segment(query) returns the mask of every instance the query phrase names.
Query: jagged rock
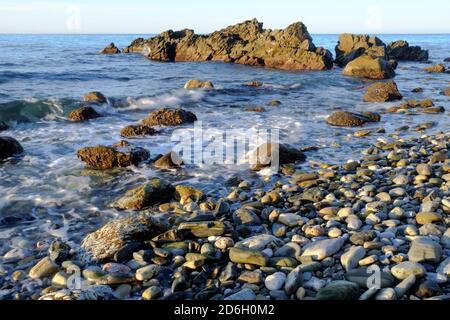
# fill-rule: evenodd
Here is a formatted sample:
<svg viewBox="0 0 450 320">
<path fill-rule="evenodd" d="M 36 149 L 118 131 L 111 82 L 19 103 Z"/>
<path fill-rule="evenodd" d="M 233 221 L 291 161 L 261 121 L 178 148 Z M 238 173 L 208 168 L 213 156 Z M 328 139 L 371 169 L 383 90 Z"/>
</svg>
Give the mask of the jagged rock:
<svg viewBox="0 0 450 320">
<path fill-rule="evenodd" d="M 253 164 L 252 170 L 257 171 L 274 164 L 273 161 L 274 157 L 278 157 L 278 164 L 281 165 L 285 164 L 294 163 L 298 161 L 304 161 L 306 158 L 305 154 L 301 151 L 289 145 L 281 144 L 265 143 L 258 147 L 257 149 L 250 153 L 250 163 Z"/>
<path fill-rule="evenodd" d="M 196 115 L 191 112 L 181 109 L 174 109 L 164 108 L 150 113 L 142 122 L 143 125 L 152 126 L 176 126 L 197 121 Z"/>
<path fill-rule="evenodd" d="M 428 51 L 423 49 L 419 46 L 410 46 L 408 42 L 403 40 L 399 40 L 391 43 L 387 46 L 387 53 L 390 58 L 401 61 L 427 61 L 429 57 Z"/>
<path fill-rule="evenodd" d="M 147 150 L 140 148 L 127 147 L 123 148 L 117 148 L 102 146 L 97 146 L 95 147 L 88 147 L 78 150 L 77 155 L 79 159 L 91 167 L 98 169 L 109 169 L 119 167 L 126 167 L 132 165 L 136 165 L 140 162 L 147 160 L 150 155 Z"/>
<path fill-rule="evenodd" d="M 102 93 L 95 91 L 94 91 L 85 95 L 83 99 L 86 102 L 99 104 L 103 104 L 107 103 L 107 99 L 106 98 Z"/>
<path fill-rule="evenodd" d="M 183 161 L 176 152 L 173 151 L 159 158 L 154 162 L 154 166 L 160 169 L 168 169 L 179 168 L 182 164 L 183 166 Z"/>
<path fill-rule="evenodd" d="M 3 136 L 4 137 L 0 137 L 0 159 L 5 159 L 21 153 L 24 151 L 23 148 L 19 142 L 15 139 L 11 137 Z"/>
<path fill-rule="evenodd" d="M 103 54 L 118 54 L 122 52 L 116 47 L 114 43 L 111 43 L 103 49 L 100 53 Z"/>
<path fill-rule="evenodd" d="M 369 112 L 365 112 L 361 114 L 349 112 L 342 111 L 338 111 L 331 114 L 326 120 L 329 125 L 336 126 L 348 127 L 361 126 L 369 122 L 379 122 L 381 118 L 378 114 L 373 113 Z"/>
<path fill-rule="evenodd" d="M 445 66 L 442 64 L 438 64 L 422 69 L 425 71 L 431 73 L 444 73 L 446 70 Z"/>
<path fill-rule="evenodd" d="M 331 53 L 324 49 L 315 47 L 305 25 L 300 22 L 291 25 L 283 30 L 263 30 L 263 25 L 254 19 L 212 33 L 208 35 L 196 35 L 193 30 L 187 29 L 175 32 L 171 30 L 162 33 L 158 36 L 145 40 L 140 38 L 135 40 L 124 52 L 141 52 L 151 59 L 168 62 L 173 61 L 219 61 L 289 70 L 324 70 L 332 68 L 333 62 Z"/>
<path fill-rule="evenodd" d="M 140 124 L 138 125 L 131 125 L 126 127 L 122 129 L 120 133 L 122 137 L 132 138 L 135 137 L 149 136 L 156 135 L 158 132 L 153 128 L 149 126 Z"/>
<path fill-rule="evenodd" d="M 174 187 L 169 183 L 163 180 L 155 178 L 155 179 L 150 180 L 147 184 L 128 191 L 125 195 L 112 204 L 112 207 L 120 209 L 125 210 L 131 209 L 138 210 L 160 203 L 164 203 L 169 201 L 173 198 Z"/>
<path fill-rule="evenodd" d="M 404 97 L 400 93 L 396 84 L 394 81 L 390 81 L 386 82 L 382 82 L 376 83 L 370 86 L 362 99 L 366 102 L 387 102 L 391 101 L 400 100 Z"/>
<path fill-rule="evenodd" d="M 111 221 L 96 231 L 85 237 L 82 243 L 82 248 L 90 254 L 94 260 L 104 260 L 111 259 L 126 246 L 136 243 L 142 243 L 166 231 L 167 230 L 166 226 L 156 219 L 152 217 L 142 214 Z"/>
<path fill-rule="evenodd" d="M 100 113 L 99 115 L 94 108 L 87 106 L 89 107 L 82 107 L 75 110 L 70 113 L 68 117 L 72 121 L 76 122 L 80 122 L 100 117 Z"/>
<path fill-rule="evenodd" d="M 344 67 L 350 62 L 363 55 L 367 55 L 373 57 L 383 58 L 387 60 L 386 49 L 385 45 L 378 37 L 366 35 L 341 34 L 337 45 L 335 49 L 336 53 L 336 57 L 335 61 L 338 66 Z"/>
<path fill-rule="evenodd" d="M 343 74 L 349 76 L 353 76 L 366 78 L 371 79 L 386 79 L 391 78 L 395 76 L 395 72 L 392 66 L 384 59 L 365 55 L 357 58 L 348 63 L 343 70 Z"/>
<path fill-rule="evenodd" d="M 185 84 L 184 89 L 213 89 L 214 87 L 213 83 L 210 81 L 202 81 L 194 79 L 192 80 L 190 80 Z"/>
<path fill-rule="evenodd" d="M 0 121 L 0 131 L 4 131 L 9 129 L 9 127 L 4 121 Z"/>
</svg>

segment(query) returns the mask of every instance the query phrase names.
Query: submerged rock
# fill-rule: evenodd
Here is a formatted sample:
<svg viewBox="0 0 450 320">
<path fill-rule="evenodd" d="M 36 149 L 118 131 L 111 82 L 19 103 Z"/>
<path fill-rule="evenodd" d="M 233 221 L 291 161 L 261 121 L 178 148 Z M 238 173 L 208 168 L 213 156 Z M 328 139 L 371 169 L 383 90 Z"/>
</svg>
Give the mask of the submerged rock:
<svg viewBox="0 0 450 320">
<path fill-rule="evenodd" d="M 100 117 L 100 114 L 97 113 L 95 109 L 89 106 L 85 107 L 82 107 L 75 110 L 70 113 L 68 117 L 71 121 L 78 122 L 80 122 Z"/>
<path fill-rule="evenodd" d="M 137 39 L 124 51 L 129 52 L 141 52 L 151 59 L 168 62 L 172 61 L 219 61 L 289 70 L 324 70 L 332 68 L 333 62 L 331 53 L 324 49 L 315 47 L 305 25 L 301 22 L 295 23 L 283 30 L 263 30 L 263 25 L 254 19 L 212 33 L 208 35 L 196 35 L 193 30 L 187 29 L 175 32 L 170 30 L 150 39 Z"/>
<path fill-rule="evenodd" d="M 118 54 L 122 52 L 116 47 L 114 43 L 110 43 L 109 45 L 104 48 L 104 49 L 99 52 L 102 54 Z"/>
<path fill-rule="evenodd" d="M 386 49 L 385 45 L 378 37 L 366 35 L 345 34 L 341 34 L 337 45 L 335 49 L 336 55 L 335 61 L 338 66 L 344 67 L 350 62 L 363 55 L 367 55 L 372 57 L 376 57 L 383 58 L 387 60 Z"/>
<path fill-rule="evenodd" d="M 387 53 L 391 59 L 402 61 L 427 61 L 429 57 L 428 51 L 423 49 L 419 46 L 410 46 L 408 42 L 403 40 L 399 40 L 390 43 L 387 47 Z"/>
<path fill-rule="evenodd" d="M 159 158 L 154 162 L 154 166 L 160 169 L 170 169 L 179 168 L 182 164 L 183 166 L 183 161 L 176 152 L 173 151 Z"/>
<path fill-rule="evenodd" d="M 114 220 L 109 222 L 98 230 L 85 237 L 82 243 L 82 248 L 90 254 L 94 260 L 99 260 L 112 259 L 114 256 L 128 245 L 135 243 L 142 243 L 166 231 L 166 227 L 159 221 L 152 217 L 142 214 L 116 220 Z"/>
<path fill-rule="evenodd" d="M 343 75 L 361 77 L 371 79 L 386 79 L 395 77 L 395 72 L 391 64 L 382 58 L 376 58 L 369 56 L 361 56 L 352 61 L 347 64 L 343 71 Z"/>
<path fill-rule="evenodd" d="M 158 133 L 155 129 L 150 126 L 144 125 L 131 125 L 122 129 L 120 133 L 122 137 L 130 138 L 148 136 L 156 135 Z"/>
<path fill-rule="evenodd" d="M 124 210 L 132 209 L 139 210 L 159 203 L 163 203 L 167 202 L 171 200 L 173 196 L 174 188 L 171 184 L 163 180 L 155 178 L 151 180 L 147 184 L 128 191 L 125 195 L 112 204 L 112 208 L 113 207 Z"/>
<path fill-rule="evenodd" d="M 194 79 L 192 80 L 190 80 L 185 84 L 184 89 L 213 89 L 214 87 L 213 83 L 210 81 L 202 81 Z"/>
<path fill-rule="evenodd" d="M 382 82 L 376 83 L 370 86 L 362 99 L 366 102 L 386 102 L 398 100 L 401 100 L 403 97 L 399 91 L 397 86 L 394 81 L 390 81 L 386 82 Z"/>
<path fill-rule="evenodd" d="M 177 126 L 197 121 L 196 115 L 191 112 L 181 109 L 173 109 L 165 108 L 153 112 L 148 115 L 142 122 L 143 125 L 152 126 Z"/>
<path fill-rule="evenodd" d="M 88 147 L 78 150 L 77 155 L 79 159 L 95 169 L 110 169 L 120 167 L 126 167 L 137 164 L 148 159 L 150 155 L 148 151 L 144 149 L 131 147 L 117 148 L 102 146 L 97 146 L 95 147 Z"/>
<path fill-rule="evenodd" d="M 106 98 L 102 93 L 95 91 L 94 91 L 85 95 L 83 99 L 86 102 L 94 103 L 99 104 L 103 104 L 107 103 L 107 99 Z"/>
<path fill-rule="evenodd" d="M 279 165 L 294 163 L 298 161 L 304 161 L 306 158 L 305 154 L 301 151 L 287 144 L 266 143 L 261 145 L 255 150 L 250 154 L 250 161 L 253 165 L 252 170 L 257 171 L 261 170 L 262 168 L 270 166 L 274 164 L 273 161 L 276 157 Z"/>
<path fill-rule="evenodd" d="M 15 139 L 11 137 L 3 136 L 4 137 L 0 137 L 0 159 L 5 159 L 21 153 L 24 151 L 23 148 L 19 142 Z"/>
<path fill-rule="evenodd" d="M 348 127 L 361 126 L 367 123 L 372 122 L 380 122 L 380 117 L 378 114 L 369 112 L 361 113 L 363 114 L 342 111 L 338 111 L 330 115 L 325 121 L 330 125 L 335 126 Z"/>
<path fill-rule="evenodd" d="M 422 69 L 425 71 L 431 73 L 444 73 L 446 70 L 445 66 L 442 64 L 438 64 Z"/>
</svg>

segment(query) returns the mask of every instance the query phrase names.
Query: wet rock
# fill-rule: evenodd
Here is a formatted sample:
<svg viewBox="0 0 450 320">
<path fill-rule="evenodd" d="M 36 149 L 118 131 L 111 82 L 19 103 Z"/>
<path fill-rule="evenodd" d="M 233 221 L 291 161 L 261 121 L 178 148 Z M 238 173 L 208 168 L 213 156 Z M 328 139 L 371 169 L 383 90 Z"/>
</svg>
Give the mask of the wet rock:
<svg viewBox="0 0 450 320">
<path fill-rule="evenodd" d="M 190 186 L 182 185 L 177 185 L 175 188 L 174 195 L 174 199 L 178 201 L 185 201 L 188 199 L 192 200 L 193 202 L 197 202 L 201 200 L 204 196 L 203 192 L 200 190 Z"/>
<path fill-rule="evenodd" d="M 399 280 L 404 280 L 413 275 L 417 278 L 423 277 L 426 273 L 426 269 L 420 264 L 416 262 L 408 261 L 407 262 L 403 262 L 394 266 L 391 270 L 392 275 L 395 277 Z"/>
<path fill-rule="evenodd" d="M 446 96 L 450 96 L 450 87 L 443 89 L 441 93 L 442 95 Z M 0 125 L 0 132 L 1 130 L 1 123 Z"/>
<path fill-rule="evenodd" d="M 103 49 L 100 53 L 103 54 L 118 54 L 122 52 L 116 47 L 114 43 L 111 43 Z"/>
<path fill-rule="evenodd" d="M 126 210 L 131 209 L 136 210 L 140 210 L 144 208 L 152 206 L 159 203 L 163 203 L 167 202 L 171 200 L 175 189 L 171 184 L 163 180 L 155 178 L 151 180 L 146 184 L 144 185 L 128 191 L 125 195 L 113 203 L 111 206 L 122 210 Z"/>
<path fill-rule="evenodd" d="M 57 241 L 53 241 L 50 245 L 49 252 L 49 256 L 51 260 L 57 264 L 60 264 L 65 261 L 69 259 L 71 247 L 67 244 L 63 242 Z"/>
<path fill-rule="evenodd" d="M 173 169 L 178 168 L 183 165 L 183 161 L 180 157 L 176 152 L 172 151 L 172 152 L 162 156 L 154 162 L 154 166 L 160 169 Z"/>
<path fill-rule="evenodd" d="M 143 125 L 131 125 L 122 129 L 120 133 L 122 137 L 131 138 L 147 136 L 152 136 L 157 134 L 158 132 L 153 128 L 149 126 Z"/>
<path fill-rule="evenodd" d="M 223 222 L 217 221 L 208 221 L 204 222 L 186 222 L 179 225 L 178 230 L 180 231 L 184 231 L 191 235 L 195 237 L 202 238 L 207 238 L 213 236 L 221 236 L 226 232 L 227 228 Z"/>
<path fill-rule="evenodd" d="M 104 170 L 120 167 L 126 167 L 137 164 L 148 159 L 150 155 L 146 149 L 130 147 L 122 148 L 117 148 L 102 146 L 97 146 L 95 147 L 88 147 L 78 150 L 77 154 L 78 158 L 92 168 Z"/>
<path fill-rule="evenodd" d="M 336 55 L 335 63 L 339 66 L 344 67 L 350 62 L 363 55 L 367 55 L 371 56 L 384 58 L 387 59 L 386 52 L 386 47 L 384 43 L 377 37 L 365 35 L 345 34 L 341 34 L 337 45 L 335 49 Z"/>
<path fill-rule="evenodd" d="M 264 30 L 263 25 L 254 19 L 212 33 L 208 35 L 196 35 L 193 30 L 169 31 L 164 32 L 158 36 L 146 40 L 137 39 L 127 48 L 126 52 L 141 52 L 151 59 L 167 62 L 174 61 L 217 61 L 230 62 L 255 66 L 264 66 L 270 68 L 290 70 L 324 70 L 332 68 L 333 63 L 331 53 L 324 49 L 315 47 L 305 25 L 300 22 L 291 25 L 283 30 Z"/>
<path fill-rule="evenodd" d="M 142 121 L 142 124 L 148 126 L 177 126 L 197 121 L 197 117 L 191 112 L 181 109 L 174 109 L 165 108 L 158 110 L 151 113 Z"/>
<path fill-rule="evenodd" d="M 382 82 L 376 83 L 370 86 L 362 99 L 366 102 L 387 102 L 391 101 L 400 100 L 404 97 L 400 93 L 396 84 L 394 81 L 390 81 L 386 82 Z"/>
<path fill-rule="evenodd" d="M 235 263 L 249 264 L 259 266 L 266 266 L 268 263 L 268 258 L 262 253 L 259 251 L 234 247 L 230 249 L 229 254 L 230 260 Z"/>
<path fill-rule="evenodd" d="M 343 71 L 343 74 L 349 76 L 361 77 L 371 79 L 387 79 L 395 77 L 395 72 L 391 65 L 385 60 L 381 58 L 373 58 L 369 56 L 362 56 L 354 60 L 353 60 L 347 64 Z"/>
<path fill-rule="evenodd" d="M 380 122 L 380 116 L 374 113 L 370 113 L 368 112 L 360 114 L 356 113 L 342 111 L 338 111 L 331 114 L 325 121 L 330 125 L 335 126 L 348 127 L 361 126 L 367 123 L 372 122 Z"/>
<path fill-rule="evenodd" d="M 432 240 L 428 238 L 421 237 L 416 239 L 412 241 L 408 255 L 410 261 L 417 262 L 431 262 L 436 263 L 440 262 L 441 255 L 442 253 L 442 249 L 440 245 Z"/>
<path fill-rule="evenodd" d="M 166 226 L 156 219 L 142 214 L 141 214 L 109 222 L 99 229 L 85 237 L 82 243 L 82 248 L 90 254 L 94 260 L 100 260 L 113 259 L 118 252 L 128 245 L 135 243 L 141 243 L 154 237 L 166 231 Z"/>
<path fill-rule="evenodd" d="M 94 91 L 85 95 L 83 99 L 86 102 L 97 104 L 103 104 L 107 103 L 107 99 L 106 98 L 102 93 L 95 91 Z"/>
<path fill-rule="evenodd" d="M 0 131 L 4 131 L 9 129 L 9 127 L 4 121 L 0 121 Z"/>
<path fill-rule="evenodd" d="M 307 256 L 311 257 L 316 260 L 323 260 L 328 257 L 333 255 L 341 249 L 345 242 L 344 238 L 338 238 L 336 239 L 329 239 L 313 242 L 307 245 L 303 249 L 303 257 Z"/>
<path fill-rule="evenodd" d="M 429 73 L 444 73 L 446 70 L 445 66 L 442 64 L 436 64 L 438 65 L 433 65 L 429 67 L 422 69 L 425 71 Z"/>
<path fill-rule="evenodd" d="M 6 159 L 24 152 L 24 150 L 20 143 L 15 139 L 11 137 L 3 136 L 4 137 L 0 137 L 0 159 Z"/>
<path fill-rule="evenodd" d="M 29 274 L 30 278 L 35 279 L 39 279 L 52 276 L 58 271 L 58 265 L 53 262 L 49 257 L 45 257 L 30 269 Z"/>
<path fill-rule="evenodd" d="M 294 163 L 298 161 L 304 161 L 306 158 L 305 154 L 299 150 L 289 145 L 284 144 L 266 143 L 259 147 L 250 154 L 250 162 L 253 166 L 252 165 L 252 170 L 257 171 L 261 170 L 262 168 L 277 164 L 280 165 Z"/>
<path fill-rule="evenodd" d="M 358 299 L 359 295 L 359 288 L 357 284 L 347 281 L 334 281 L 329 284 L 325 287 L 319 290 L 316 297 L 316 300 L 330 300 L 334 301 L 341 300 L 354 300 Z"/>
<path fill-rule="evenodd" d="M 87 106 L 89 107 L 82 107 L 75 110 L 70 113 L 68 117 L 71 121 L 78 122 L 80 122 L 100 117 L 100 113 L 99 115 L 94 108 Z"/>
<path fill-rule="evenodd" d="M 390 43 L 387 47 L 387 53 L 390 58 L 400 61 L 428 61 L 429 55 L 427 50 L 423 50 L 420 46 L 410 46 L 408 42 L 403 40 L 399 40 Z"/>
<path fill-rule="evenodd" d="M 190 89 L 188 90 L 197 89 L 213 89 L 214 87 L 214 86 L 211 81 L 202 81 L 194 79 L 192 80 L 190 80 L 185 84 L 184 89 Z"/>
</svg>

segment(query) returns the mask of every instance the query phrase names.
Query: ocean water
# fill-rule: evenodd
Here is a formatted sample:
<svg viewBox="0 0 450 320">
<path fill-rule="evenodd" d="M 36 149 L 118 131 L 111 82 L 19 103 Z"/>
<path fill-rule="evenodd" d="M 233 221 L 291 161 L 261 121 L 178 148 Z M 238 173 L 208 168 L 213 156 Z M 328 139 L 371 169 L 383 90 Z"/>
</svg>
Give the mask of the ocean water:
<svg viewBox="0 0 450 320">
<path fill-rule="evenodd" d="M 357 159 L 364 148 L 402 126 L 415 126 L 426 121 L 433 121 L 437 125 L 429 131 L 449 130 L 449 111 L 439 115 L 415 115 L 382 114 L 382 122 L 365 126 L 370 129 L 385 128 L 387 133 L 360 139 L 352 137 L 355 129 L 329 127 L 323 120 L 334 110 L 381 112 L 396 103 L 363 103 L 362 96 L 370 81 L 342 76 L 340 68 L 321 72 L 290 72 L 215 62 L 199 63 L 163 63 L 151 61 L 140 55 L 101 55 L 97 52 L 112 41 L 121 49 L 140 35 L 0 35 L 0 120 L 10 123 L 11 129 L 0 134 L 15 137 L 25 148 L 24 157 L 0 164 L 0 241 L 20 237 L 36 240 L 57 237 L 73 243 L 107 219 L 126 214 L 110 208 L 108 204 L 126 190 L 142 183 L 149 178 L 162 176 L 175 184 L 184 183 L 195 185 L 212 194 L 223 196 L 226 192 L 223 182 L 233 174 L 238 174 L 252 181 L 257 177 L 245 165 L 211 166 L 188 166 L 180 172 L 159 172 L 147 164 L 113 172 L 87 171 L 75 155 L 79 148 L 101 144 L 110 145 L 120 140 L 120 128 L 141 121 L 150 111 L 163 107 L 181 107 L 195 113 L 206 129 L 217 131 L 230 129 L 275 128 L 280 130 L 281 140 L 297 147 L 317 146 L 320 150 L 308 152 L 308 159 L 333 163 L 340 163 L 349 159 Z M 400 62 L 395 80 L 406 99 L 434 98 L 437 106 L 450 107 L 449 98 L 439 94 L 441 90 L 449 85 L 450 74 L 426 74 L 420 69 L 426 66 L 422 63 Z M 387 43 L 394 40 L 403 39 L 430 50 L 430 60 L 438 64 L 450 55 L 450 35 L 379 35 Z M 93 90 L 103 92 L 109 99 L 109 105 L 96 108 L 104 117 L 85 123 L 70 123 L 65 118 L 70 111 L 82 105 L 82 95 Z M 174 144 L 171 140 L 173 129 L 164 129 L 157 136 L 133 140 L 134 144 L 150 149 L 153 156 L 170 151 Z M 182 89 L 186 81 L 193 78 L 211 80 L 217 89 L 210 91 L 190 91 Z M 315 44 L 333 51 L 339 35 L 314 35 Z M 242 85 L 253 80 L 262 81 L 265 85 L 256 89 Z M 265 106 L 265 113 L 246 112 L 246 107 Z M 282 101 L 282 105 L 271 108 L 268 104 L 273 99 Z M 424 87 L 424 93 L 411 93 L 415 87 Z M 402 136 L 417 135 L 414 130 L 402 132 Z M 309 163 L 305 162 L 298 169 L 308 169 Z"/>
</svg>

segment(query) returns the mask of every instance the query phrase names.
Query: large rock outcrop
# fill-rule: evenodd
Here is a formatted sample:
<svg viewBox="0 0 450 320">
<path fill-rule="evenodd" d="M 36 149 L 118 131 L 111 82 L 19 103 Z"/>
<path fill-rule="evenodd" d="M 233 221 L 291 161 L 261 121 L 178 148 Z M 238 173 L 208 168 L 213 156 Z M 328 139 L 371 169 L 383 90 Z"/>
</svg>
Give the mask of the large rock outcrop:
<svg viewBox="0 0 450 320">
<path fill-rule="evenodd" d="M 361 77 L 371 79 L 387 79 L 391 78 L 395 76 L 395 72 L 391 64 L 388 63 L 385 59 L 373 57 L 366 55 L 357 58 L 348 63 L 343 70 L 343 74 L 349 76 Z"/>
<path fill-rule="evenodd" d="M 189 111 L 181 109 L 176 109 L 164 108 L 152 112 L 144 119 L 142 120 L 142 124 L 146 126 L 177 126 L 197 121 L 196 115 Z"/>
<path fill-rule="evenodd" d="M 78 158 L 89 166 L 96 169 L 102 169 L 102 170 L 122 167 L 126 167 L 137 164 L 148 159 L 150 155 L 148 151 L 142 148 L 135 148 L 131 146 L 121 148 L 101 146 L 97 146 L 93 147 L 88 147 L 78 150 L 77 154 Z"/>
<path fill-rule="evenodd" d="M 386 51 L 386 46 L 378 37 L 366 35 L 345 34 L 341 34 L 337 45 L 335 49 L 336 54 L 336 58 L 335 60 L 336 64 L 342 67 L 346 66 L 349 62 L 363 55 L 369 55 L 367 56 L 382 58 L 387 60 L 388 58 Z"/>
<path fill-rule="evenodd" d="M 282 30 L 275 30 L 263 29 L 263 25 L 255 19 L 234 25 L 207 35 L 196 35 L 193 30 L 186 29 L 179 31 L 166 31 L 155 37 L 145 40 L 141 38 L 137 39 L 129 46 L 122 51 L 126 53 L 140 52 L 153 60 L 170 62 L 177 61 L 219 61 L 258 66 L 287 70 L 324 70 L 332 68 L 333 60 L 330 52 L 322 48 L 316 48 L 305 25 L 300 22 L 295 23 Z"/>
<path fill-rule="evenodd" d="M 370 86 L 367 91 L 364 95 L 363 100 L 366 102 L 386 102 L 390 101 L 401 100 L 403 97 L 399 91 L 397 86 L 394 81 L 389 81 L 387 82 L 382 82 L 376 83 Z"/>
<path fill-rule="evenodd" d="M 410 46 L 408 42 L 403 40 L 399 40 L 391 43 L 387 46 L 387 53 L 390 58 L 401 61 L 427 61 L 429 57 L 428 50 L 424 50 L 419 46 Z"/>
</svg>

